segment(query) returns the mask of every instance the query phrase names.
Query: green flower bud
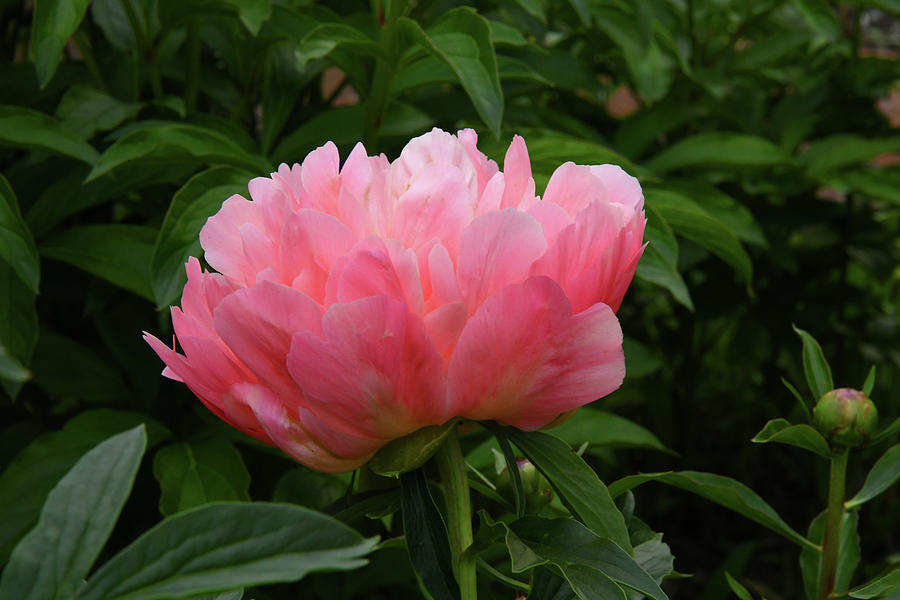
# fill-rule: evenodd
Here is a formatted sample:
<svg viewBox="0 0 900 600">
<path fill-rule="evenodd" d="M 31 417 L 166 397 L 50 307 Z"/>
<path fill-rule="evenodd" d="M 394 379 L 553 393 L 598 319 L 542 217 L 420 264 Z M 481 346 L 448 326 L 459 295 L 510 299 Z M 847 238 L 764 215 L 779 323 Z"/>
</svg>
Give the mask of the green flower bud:
<svg viewBox="0 0 900 600">
<path fill-rule="evenodd" d="M 875 405 L 863 392 L 848 388 L 839 388 L 826 393 L 818 402 L 813 413 L 813 422 L 817 429 L 835 445 L 846 447 L 856 447 L 864 443 L 877 427 L 878 415 Z"/>
<path fill-rule="evenodd" d="M 526 512 L 530 514 L 536 514 L 552 500 L 552 491 L 547 481 L 531 462 L 523 458 L 517 458 L 516 463 L 518 467 L 524 495 Z M 499 475 L 497 483 L 497 490 L 505 497 L 513 499 L 513 483 L 508 469 L 504 469 Z"/>
</svg>

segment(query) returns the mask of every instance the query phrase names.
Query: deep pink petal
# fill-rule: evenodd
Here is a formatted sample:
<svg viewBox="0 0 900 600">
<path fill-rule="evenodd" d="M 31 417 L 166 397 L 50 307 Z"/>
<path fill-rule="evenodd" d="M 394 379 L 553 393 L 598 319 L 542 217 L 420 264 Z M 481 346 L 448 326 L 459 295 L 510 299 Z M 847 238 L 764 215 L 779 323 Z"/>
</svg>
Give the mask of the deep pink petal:
<svg viewBox="0 0 900 600">
<path fill-rule="evenodd" d="M 324 338 L 305 331 L 294 335 L 287 362 L 290 373 L 307 398 L 309 410 L 330 428 L 360 437 L 384 441 L 405 435 L 423 426 L 439 424 L 448 418 L 445 407 L 445 383 L 442 360 L 429 337 L 421 318 L 409 313 L 404 303 L 382 295 L 331 306 L 322 318 Z"/>
<path fill-rule="evenodd" d="M 215 310 L 214 319 L 215 328 L 221 338 L 241 361 L 263 383 L 279 396 L 286 405 L 302 405 L 303 401 L 300 391 L 291 379 L 286 366 L 286 357 L 290 348 L 291 335 L 299 331 L 309 331 L 316 335 L 321 331 L 321 320 L 318 305 L 307 296 L 289 287 L 269 282 L 262 282 L 251 288 L 239 290 L 226 298 Z"/>
<path fill-rule="evenodd" d="M 325 295 L 325 287 L 329 272 L 340 257 L 348 252 L 356 242 L 355 237 L 348 227 L 331 215 L 308 209 L 302 209 L 292 213 L 287 217 L 281 237 L 277 267 L 279 281 L 301 291 L 321 304 Z"/>
<path fill-rule="evenodd" d="M 478 218 L 463 232 L 457 274 L 463 296 L 471 315 L 486 298 L 498 292 L 507 285 L 524 281 L 528 275 L 531 266 L 545 251 L 546 243 L 540 224 L 530 215 L 510 209 L 486 214 Z"/>
<path fill-rule="evenodd" d="M 394 240 L 385 240 L 372 236 L 354 246 L 353 251 L 330 272 L 334 284 L 329 286 L 329 291 L 326 295 L 326 307 L 336 302 L 347 302 L 371 296 L 382 295 L 390 297 L 405 303 L 408 311 L 420 314 L 424 311 L 423 291 L 419 276 L 416 256 L 413 251 L 406 249 Z"/>
<path fill-rule="evenodd" d="M 246 258 L 240 230 L 252 226 L 261 231 L 265 230 L 263 209 L 261 205 L 248 201 L 237 194 L 226 200 L 218 213 L 208 219 L 200 233 L 200 241 L 205 253 L 205 259 L 212 267 L 221 273 L 234 279 L 244 285 L 252 284 L 257 274 Z"/>
<path fill-rule="evenodd" d="M 271 442 L 300 463 L 319 471 L 336 473 L 349 471 L 363 464 L 370 458 L 377 446 L 370 443 L 368 451 L 360 452 L 355 448 L 346 455 L 340 454 L 340 450 L 350 450 L 350 448 L 333 449 L 327 447 L 319 440 L 312 436 L 298 414 L 293 414 L 284 405 L 277 396 L 264 386 L 256 384 L 239 384 L 232 387 L 230 392 L 236 401 L 250 408 Z M 350 439 L 344 436 L 344 440 Z"/>
<path fill-rule="evenodd" d="M 519 285 L 512 285 L 485 301 L 477 313 L 468 320 L 450 362 L 448 378 L 448 395 L 454 411 L 474 420 L 495 420 L 524 429 L 536 429 L 552 421 L 560 414 L 588 403 L 618 388 L 624 377 L 624 357 L 621 346 L 622 334 L 616 317 L 607 306 L 599 304 L 573 317 L 569 302 L 557 284 L 546 277 L 535 277 Z"/>
<path fill-rule="evenodd" d="M 338 196 L 340 188 L 339 163 L 340 159 L 337 147 L 330 141 L 308 154 L 301 166 L 301 176 L 304 192 L 301 202 L 303 206 L 338 216 Z"/>
</svg>

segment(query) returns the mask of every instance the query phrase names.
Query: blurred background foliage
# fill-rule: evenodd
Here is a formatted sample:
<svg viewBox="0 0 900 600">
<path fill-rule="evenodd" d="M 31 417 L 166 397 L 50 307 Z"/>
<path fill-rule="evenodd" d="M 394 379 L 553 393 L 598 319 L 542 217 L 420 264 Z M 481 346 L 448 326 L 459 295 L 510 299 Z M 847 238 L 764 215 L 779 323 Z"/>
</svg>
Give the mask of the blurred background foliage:
<svg viewBox="0 0 900 600">
<path fill-rule="evenodd" d="M 589 457 L 605 482 L 636 471 L 691 469 L 733 476 L 755 489 L 800 531 L 824 503 L 826 462 L 794 450 L 748 443 L 770 417 L 803 418 L 780 379 L 803 382 L 794 322 L 820 340 L 840 386 L 860 387 L 871 363 L 879 369 L 874 398 L 886 424 L 900 414 L 900 68 L 900 4 L 895 0 L 828 2 L 821 0 L 498 0 L 461 7 L 449 1 L 387 2 L 275 0 L 1 0 L 0 13 L 0 313 L 0 562 L 33 523 L 46 493 L 81 454 L 104 438 L 148 419 L 153 461 L 142 468 L 108 552 L 116 550 L 164 516 L 215 499 L 286 500 L 320 509 L 343 495 L 348 479 L 313 473 L 215 421 L 185 387 L 160 377 L 161 363 L 140 338 L 141 329 L 171 335 L 167 306 L 179 300 L 185 257 L 200 252 L 197 231 L 228 195 L 246 192 L 246 182 L 333 139 L 345 157 L 356 141 L 395 159 L 406 140 L 433 127 L 478 129 L 483 150 L 499 163 L 514 132 L 526 138 L 540 194 L 554 168 L 568 159 L 582 164 L 617 163 L 641 180 L 645 191 L 649 246 L 619 314 L 627 339 L 628 378 L 622 388 L 596 405 L 645 427 L 616 436 L 592 427 L 569 428 L 568 442 L 589 442 Z M 712 600 L 728 597 L 723 568 L 769 599 L 802 597 L 795 549 L 773 533 L 679 490 L 649 486 L 634 492 L 640 518 L 665 534 L 680 571 L 694 576 L 666 583 L 671 596 Z M 387 546 L 361 573 L 311 576 L 301 588 L 329 598 L 417 596 L 418 590 L 401 548 Z M 864 582 L 900 554 L 900 497 L 895 485 L 860 521 Z M 858 487 L 877 450 L 851 460 L 848 489 Z M 255 597 L 292 597 L 297 586 L 273 586 Z M 381 521 L 359 525 L 378 534 Z"/>
</svg>

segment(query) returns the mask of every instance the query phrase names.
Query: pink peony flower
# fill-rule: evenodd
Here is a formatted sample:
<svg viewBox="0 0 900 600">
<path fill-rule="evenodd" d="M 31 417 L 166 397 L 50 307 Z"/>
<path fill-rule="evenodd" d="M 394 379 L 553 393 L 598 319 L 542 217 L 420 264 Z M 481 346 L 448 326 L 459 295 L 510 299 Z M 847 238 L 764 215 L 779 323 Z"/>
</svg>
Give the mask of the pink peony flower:
<svg viewBox="0 0 900 600">
<path fill-rule="evenodd" d="M 236 194 L 204 226 L 200 236 L 207 263 L 219 273 L 204 272 L 196 258 L 189 259 L 181 308 L 172 307 L 173 325 L 184 355 L 146 333 L 144 337 L 167 365 L 163 375 L 185 383 L 216 416 L 262 441 L 277 446 L 303 464 L 322 471 L 347 471 L 364 463 L 386 442 L 455 417 L 496 421 L 529 430 L 543 427 L 561 415 L 618 389 L 625 375 L 621 330 L 615 315 L 640 259 L 645 222 L 640 184 L 616 166 L 561 165 L 552 176 L 543 199 L 536 197 L 525 141 L 516 135 L 506 153 L 503 172 L 476 148 L 476 132 L 464 129 L 455 136 L 436 129 L 409 142 L 397 160 L 369 156 L 359 143 L 340 168 L 337 148 L 331 142 L 309 154 L 301 165 L 283 165 L 269 177 L 249 182 L 250 201 Z"/>
</svg>

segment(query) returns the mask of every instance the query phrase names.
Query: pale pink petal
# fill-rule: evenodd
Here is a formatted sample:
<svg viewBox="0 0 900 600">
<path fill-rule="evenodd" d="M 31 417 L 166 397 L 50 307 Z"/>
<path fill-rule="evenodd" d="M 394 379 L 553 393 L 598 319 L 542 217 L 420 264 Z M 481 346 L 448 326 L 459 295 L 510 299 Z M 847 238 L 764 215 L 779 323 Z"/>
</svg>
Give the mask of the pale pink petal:
<svg viewBox="0 0 900 600">
<path fill-rule="evenodd" d="M 424 250 L 436 241 L 442 243 L 453 256 L 458 250 L 460 233 L 473 218 L 473 205 L 467 189 L 465 179 L 461 171 L 453 165 L 430 164 L 410 178 L 408 188 L 399 198 L 391 228 L 391 237 L 417 252 Z"/>
<path fill-rule="evenodd" d="M 409 314 L 406 304 L 382 295 L 331 306 L 321 319 L 325 338 L 306 332 L 294 334 L 287 365 L 295 382 L 303 390 L 310 411 L 330 428 L 360 437 L 387 441 L 405 435 L 423 426 L 440 424 L 451 416 L 446 413 L 443 362 L 429 337 L 420 317 Z"/>
<path fill-rule="evenodd" d="M 400 197 L 407 189 L 412 178 L 429 166 L 434 165 L 454 166 L 462 175 L 463 182 L 472 200 L 472 207 L 478 195 L 478 176 L 477 171 L 466 149 L 457 137 L 435 128 L 430 132 L 411 140 L 403 149 L 400 156 L 391 166 L 391 192 L 394 197 Z"/>
<path fill-rule="evenodd" d="M 301 166 L 301 176 L 304 192 L 301 202 L 303 206 L 338 216 L 337 204 L 340 186 L 339 165 L 340 158 L 337 147 L 330 141 L 308 154 Z"/>
<path fill-rule="evenodd" d="M 465 325 L 468 318 L 468 311 L 466 305 L 460 301 L 444 304 L 425 315 L 424 320 L 425 327 L 437 350 L 444 358 L 445 366 Z"/>
<path fill-rule="evenodd" d="M 457 274 L 463 296 L 471 315 L 486 298 L 498 292 L 507 285 L 524 281 L 528 275 L 531 266 L 545 251 L 546 243 L 540 224 L 530 215 L 509 209 L 486 214 L 478 218 L 463 232 Z"/>
<path fill-rule="evenodd" d="M 263 209 L 261 205 L 248 201 L 237 194 L 226 200 L 219 212 L 209 218 L 199 234 L 207 263 L 222 274 L 232 278 L 243 285 L 252 285 L 257 273 L 246 258 L 240 230 L 251 225 L 261 231 L 265 230 Z"/>
<path fill-rule="evenodd" d="M 593 175 L 602 181 L 608 192 L 608 201 L 625 205 L 633 211 L 638 213 L 643 207 L 643 197 L 641 187 L 637 179 L 629 175 L 619 166 L 610 164 L 589 166 Z"/>
<path fill-rule="evenodd" d="M 286 357 L 290 348 L 291 335 L 299 331 L 310 331 L 317 335 L 322 329 L 319 309 L 315 302 L 307 296 L 289 287 L 269 282 L 262 282 L 253 287 L 236 291 L 222 301 L 215 311 L 214 322 L 216 330 L 222 339 L 240 360 L 263 383 L 279 396 L 286 405 L 303 405 L 302 395 L 291 379 L 286 367 Z"/>
<path fill-rule="evenodd" d="M 505 186 L 505 180 L 503 172 L 496 172 L 487 183 L 478 200 L 475 210 L 475 216 L 477 217 L 492 211 L 499 210 L 504 192 Z"/>
<path fill-rule="evenodd" d="M 449 365 L 448 392 L 450 405 L 460 414 L 473 420 L 494 420 L 528 430 L 538 428 L 552 421 L 560 414 L 588 403 L 618 388 L 625 375 L 621 331 L 616 317 L 608 307 L 600 304 L 573 317 L 568 299 L 556 283 L 545 277 L 535 277 L 522 284 L 510 286 L 484 303 L 476 314 L 469 319 L 459 339 Z"/>
<path fill-rule="evenodd" d="M 237 289 L 237 285 L 219 274 L 203 272 L 198 259 L 191 256 L 185 266 L 188 280 L 183 291 L 181 306 L 185 314 L 203 324 L 209 335 L 213 335 L 212 313 L 214 309 L 222 299 Z"/>
<path fill-rule="evenodd" d="M 431 293 L 429 297 L 428 310 L 447 303 L 458 302 L 463 298 L 456 277 L 454 265 L 447 249 L 442 244 L 435 244 L 428 253 L 428 260 L 430 287 Z"/>
<path fill-rule="evenodd" d="M 516 208 L 520 210 L 528 210 L 537 200 L 535 196 L 535 184 L 533 179 L 529 156 L 525 142 L 521 136 L 515 135 L 505 156 L 503 173 L 505 182 L 505 187 L 501 203 L 501 208 Z"/>
<path fill-rule="evenodd" d="M 303 194 L 303 188 L 301 170 L 301 166 L 296 163 L 290 167 L 282 162 L 277 171 L 271 174 L 271 180 L 275 183 L 283 196 L 289 202 L 289 206 L 295 210 L 301 207 L 301 201 Z M 261 189 L 260 192 L 264 195 L 277 195 L 271 193 L 267 194 Z M 257 197 L 253 195 L 253 190 L 251 190 L 251 196 L 255 201 Z"/>
<path fill-rule="evenodd" d="M 573 218 L 584 208 L 593 202 L 606 200 L 607 192 L 602 181 L 591 172 L 591 167 L 577 165 L 568 161 L 556 169 L 552 175 L 543 197 L 543 201 L 555 203 L 565 209 Z"/>
<path fill-rule="evenodd" d="M 472 129 L 467 128 L 457 132 L 457 137 L 465 149 L 471 162 L 475 166 L 477 174 L 478 187 L 477 191 L 479 195 L 483 194 L 487 182 L 498 172 L 497 164 L 477 149 L 477 133 Z"/>
</svg>

